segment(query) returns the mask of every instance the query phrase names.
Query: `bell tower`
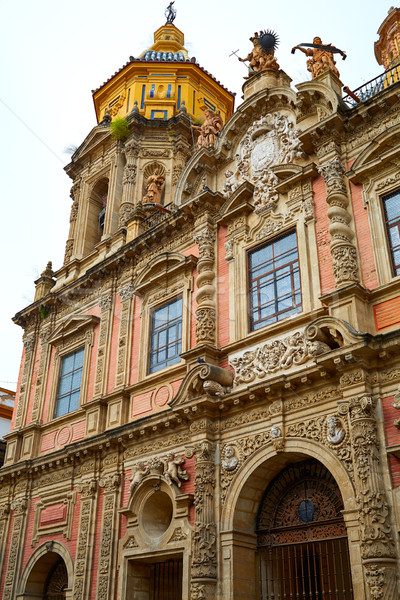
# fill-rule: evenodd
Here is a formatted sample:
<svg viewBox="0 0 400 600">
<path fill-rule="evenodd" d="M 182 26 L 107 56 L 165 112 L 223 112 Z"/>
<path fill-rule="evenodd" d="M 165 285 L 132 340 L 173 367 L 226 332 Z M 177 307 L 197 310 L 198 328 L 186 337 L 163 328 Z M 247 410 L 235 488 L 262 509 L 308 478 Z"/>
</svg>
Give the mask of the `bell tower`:
<svg viewBox="0 0 400 600">
<path fill-rule="evenodd" d="M 400 8 L 391 7 L 388 12 L 388 15 L 382 23 L 378 30 L 379 40 L 375 42 L 374 46 L 376 61 L 387 70 L 396 65 L 400 62 Z"/>
</svg>

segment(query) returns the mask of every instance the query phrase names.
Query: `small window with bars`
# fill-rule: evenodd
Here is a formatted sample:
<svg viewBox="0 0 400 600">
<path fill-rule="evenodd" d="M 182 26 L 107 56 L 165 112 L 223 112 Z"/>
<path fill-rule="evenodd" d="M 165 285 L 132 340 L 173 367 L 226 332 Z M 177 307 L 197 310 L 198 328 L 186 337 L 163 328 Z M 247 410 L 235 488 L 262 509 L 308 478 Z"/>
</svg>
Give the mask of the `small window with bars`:
<svg viewBox="0 0 400 600">
<path fill-rule="evenodd" d="M 396 192 L 383 198 L 383 202 L 385 215 L 386 228 L 390 250 L 392 266 L 394 275 L 400 275 L 400 191 Z"/>
<path fill-rule="evenodd" d="M 150 350 L 149 365 L 149 372 L 152 373 L 170 365 L 180 362 L 180 357 L 182 342 L 182 298 L 178 298 L 152 311 L 151 320 Z"/>
<path fill-rule="evenodd" d="M 250 314 L 250 329 L 253 331 L 297 313 L 302 310 L 299 264 L 296 232 L 292 232 L 275 240 L 268 244 L 249 253 L 249 292 Z"/>
<path fill-rule="evenodd" d="M 79 401 L 83 367 L 84 353 L 84 347 L 65 356 L 61 359 L 61 363 L 54 417 L 56 418 L 76 410 L 79 408 Z"/>
</svg>

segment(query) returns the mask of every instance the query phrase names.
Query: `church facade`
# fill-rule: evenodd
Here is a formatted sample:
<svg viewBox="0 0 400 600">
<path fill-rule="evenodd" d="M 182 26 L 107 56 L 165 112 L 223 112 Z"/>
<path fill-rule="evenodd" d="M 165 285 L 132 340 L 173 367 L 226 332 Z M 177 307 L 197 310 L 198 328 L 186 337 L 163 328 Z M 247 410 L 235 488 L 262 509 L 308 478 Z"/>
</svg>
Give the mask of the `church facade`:
<svg viewBox="0 0 400 600">
<path fill-rule="evenodd" d="M 393 9 L 381 26 L 375 52 L 387 70 L 378 80 L 343 97 L 331 49 L 317 42 L 306 50 L 313 79 L 294 86 L 275 60 L 271 32 L 256 35 L 242 104 L 233 112 L 233 95 L 186 54 L 183 35 L 170 20 L 156 32 L 154 45 L 125 66 L 93 94 L 98 122 L 65 168 L 73 182 L 70 227 L 63 266 L 54 273 L 50 262 L 36 283 L 35 301 L 13 318 L 24 331 L 24 348 L 12 426 L 0 478 L 0 595 L 3 600 L 203 600 L 220 599 L 393 600 L 399 596 L 400 464 L 400 111 L 398 73 L 399 9 Z"/>
</svg>

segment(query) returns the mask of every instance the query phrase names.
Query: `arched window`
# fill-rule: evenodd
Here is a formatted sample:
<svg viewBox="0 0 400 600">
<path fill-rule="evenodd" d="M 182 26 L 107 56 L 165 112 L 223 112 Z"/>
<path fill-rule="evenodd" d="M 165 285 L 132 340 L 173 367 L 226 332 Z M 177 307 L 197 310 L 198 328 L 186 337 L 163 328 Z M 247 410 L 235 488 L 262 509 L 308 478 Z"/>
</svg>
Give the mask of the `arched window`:
<svg viewBox="0 0 400 600">
<path fill-rule="evenodd" d="M 88 206 L 86 216 L 87 221 L 85 229 L 86 233 L 85 235 L 83 253 L 84 255 L 92 251 L 95 246 L 99 243 L 104 232 L 104 228 L 107 208 L 108 188 L 109 183 L 107 178 L 103 178 L 94 185 L 88 199 Z"/>
</svg>

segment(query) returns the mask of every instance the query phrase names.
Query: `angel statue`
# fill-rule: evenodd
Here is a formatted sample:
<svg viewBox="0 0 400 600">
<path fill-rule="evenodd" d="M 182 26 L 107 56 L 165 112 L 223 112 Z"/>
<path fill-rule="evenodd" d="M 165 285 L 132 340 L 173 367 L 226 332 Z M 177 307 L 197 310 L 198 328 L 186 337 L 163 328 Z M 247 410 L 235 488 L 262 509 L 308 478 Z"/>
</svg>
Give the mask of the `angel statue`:
<svg viewBox="0 0 400 600">
<path fill-rule="evenodd" d="M 174 482 L 180 489 L 181 485 L 181 480 L 188 480 L 189 476 L 186 471 L 181 468 L 181 466 L 185 460 L 183 457 L 174 457 L 174 454 L 170 451 L 163 460 L 164 466 L 164 476 L 171 486 Z"/>
</svg>

